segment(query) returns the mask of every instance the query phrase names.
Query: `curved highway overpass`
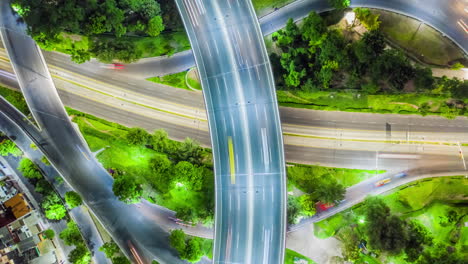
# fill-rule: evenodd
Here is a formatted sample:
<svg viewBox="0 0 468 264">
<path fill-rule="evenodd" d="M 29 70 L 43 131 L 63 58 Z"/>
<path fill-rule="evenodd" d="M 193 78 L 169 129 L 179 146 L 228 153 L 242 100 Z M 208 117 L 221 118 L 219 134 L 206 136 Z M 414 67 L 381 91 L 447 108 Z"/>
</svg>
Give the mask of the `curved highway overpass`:
<svg viewBox="0 0 468 264">
<path fill-rule="evenodd" d="M 35 43 L 26 33 L 26 27 L 11 10 L 9 1 L 0 1 L 0 31 L 2 39 L 7 50 L 22 90 L 29 107 L 41 129 L 37 131 L 29 125 L 22 125 L 21 129 L 29 131 L 28 134 L 69 184 L 82 196 L 84 201 L 115 240 L 130 258 L 137 262 L 137 258 L 147 263 L 156 258 L 160 263 L 186 263 L 179 259 L 175 250 L 169 246 L 168 235 L 158 224 L 150 218 L 141 216 L 135 206 L 125 204 L 117 199 L 112 191 L 112 179 L 101 165 L 94 158 L 72 124 L 59 98 L 40 50 Z M 7 109 L 5 113 L 16 119 L 18 115 Z M 37 137 L 38 132 L 41 137 Z"/>
<path fill-rule="evenodd" d="M 250 0 L 224 0 L 220 1 L 202 0 L 176 0 L 177 4 L 190 39 L 201 79 L 209 122 L 215 171 L 216 205 L 215 214 L 214 263 L 242 263 L 246 264 L 271 263 L 282 263 L 284 256 L 286 217 L 286 179 L 281 128 L 273 78 L 269 60 L 258 23 Z"/>
</svg>

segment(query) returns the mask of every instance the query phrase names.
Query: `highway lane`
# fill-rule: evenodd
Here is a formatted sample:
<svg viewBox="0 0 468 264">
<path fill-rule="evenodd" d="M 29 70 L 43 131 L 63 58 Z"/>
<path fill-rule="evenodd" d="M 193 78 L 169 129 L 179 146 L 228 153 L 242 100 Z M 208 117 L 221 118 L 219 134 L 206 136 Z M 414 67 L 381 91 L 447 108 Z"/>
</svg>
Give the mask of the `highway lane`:
<svg viewBox="0 0 468 264">
<path fill-rule="evenodd" d="M 402 141 L 455 142 L 468 142 L 468 134 L 463 132 L 468 129 L 468 117 L 459 117 L 454 120 L 449 120 L 443 117 L 429 116 L 425 117 L 413 115 L 379 114 L 343 112 L 333 111 L 322 111 L 280 107 L 281 118 L 286 121 L 282 123 L 284 132 L 288 134 L 322 137 L 334 137 L 343 139 Z M 171 103 L 165 100 L 160 100 L 156 97 L 130 90 L 125 85 L 119 86 L 97 82 L 80 75 L 76 75 L 65 70 L 61 71 L 54 68 L 52 72 L 56 86 L 61 90 L 66 90 L 78 96 L 91 97 L 105 104 L 123 105 L 128 111 L 145 115 L 150 115 L 163 121 L 176 123 L 196 130 L 207 131 L 206 114 L 204 109 L 188 107 L 177 103 Z M 2 78 L 10 82 L 12 77 L 9 61 L 0 60 L 0 68 L 7 70 L 9 72 L 0 72 Z M 200 96 L 200 94 L 192 92 L 196 96 Z M 128 115 L 124 115 L 121 119 L 125 119 Z M 161 111 L 152 111 L 159 108 Z"/>
<path fill-rule="evenodd" d="M 215 215 L 215 233 L 213 256 L 214 263 L 282 263 L 284 256 L 286 217 L 286 179 L 282 137 L 273 77 L 268 57 L 256 16 L 249 0 L 234 1 L 230 0 L 218 1 L 200 0 L 196 1 L 184 0 L 176 0 L 177 4 L 190 39 L 201 79 L 209 122 L 214 162 L 216 196 Z"/>
<path fill-rule="evenodd" d="M 106 228 L 126 254 L 132 259 L 135 251 L 147 264 L 154 258 L 163 263 L 185 263 L 177 257 L 177 253 L 169 246 L 167 233 L 155 222 L 150 219 L 141 217 L 135 207 L 123 203 L 117 200 L 112 191 L 112 179 L 98 162 L 93 158 L 86 145 L 73 127 L 61 103 L 40 51 L 34 42 L 25 32 L 25 25 L 17 22 L 17 18 L 9 7 L 9 1 L 1 1 L 0 6 L 0 30 L 3 42 L 8 51 L 21 87 L 30 108 L 38 124 L 42 129 L 40 133 L 45 142 L 38 142 L 38 146 L 47 156 L 68 183 L 82 196 L 84 201 Z M 6 112 L 2 112 L 6 114 L 13 114 Z"/>
<path fill-rule="evenodd" d="M 329 137 L 309 137 L 310 133 L 302 131 L 300 126 L 295 132 L 304 133 L 304 135 L 285 135 L 284 139 L 286 146 L 286 161 L 291 162 L 309 164 L 320 164 L 325 166 L 355 168 L 364 169 L 373 168 L 376 152 L 399 153 L 415 153 L 419 155 L 438 154 L 440 161 L 458 157 L 458 147 L 454 145 L 440 145 L 435 142 L 424 142 L 432 144 L 420 144 L 423 142 L 413 141 L 408 144 L 404 139 L 400 142 L 386 143 L 382 141 L 359 141 L 354 138 L 369 137 L 375 133 L 376 139 L 380 138 L 377 131 L 353 131 L 343 130 L 323 131 L 323 136 Z M 65 105 L 90 114 L 131 127 L 135 126 L 144 128 L 150 131 L 161 128 L 167 129 L 172 139 L 182 140 L 188 135 L 195 138 L 204 146 L 209 147 L 210 141 L 208 131 L 196 127 L 192 128 L 176 122 L 165 122 L 160 120 L 160 112 L 152 110 L 147 114 L 140 108 L 134 111 L 127 105 L 122 106 L 117 99 L 105 104 L 102 99 L 91 96 L 81 96 L 68 92 L 73 88 L 62 89 L 60 80 L 55 81 L 60 96 Z M 392 163 L 382 163 L 379 168 L 392 170 L 392 166 L 407 167 L 407 162 L 403 160 L 397 160 Z M 0 82 L 10 82 L 10 86 L 15 88 L 19 87 L 14 82 L 14 76 L 7 75 L 11 78 L 0 78 Z M 351 141 L 345 138 L 346 133 L 353 133 Z M 364 157 L 368 154 L 373 156 L 368 160 Z M 287 130 L 291 127 L 283 125 L 283 130 Z M 468 152 L 468 147 L 462 147 L 465 153 Z M 433 137 L 440 136 L 436 132 Z M 306 127 L 309 131 L 312 127 Z M 317 126 L 317 130 L 322 129 Z"/>
<path fill-rule="evenodd" d="M 338 133 L 337 130 L 344 129 L 355 129 L 347 134 L 339 130 L 339 136 L 345 138 L 355 138 L 359 136 L 363 138 L 384 138 L 390 140 L 406 140 L 407 134 L 410 140 L 421 140 L 449 142 L 460 141 L 466 141 L 467 134 L 462 132 L 468 128 L 468 119 L 462 118 L 452 121 L 441 118 L 389 115 L 316 111 L 281 107 L 280 112 L 285 132 L 292 133 L 299 132 L 303 134 L 318 136 L 325 136 Z M 119 87 L 129 92 L 133 91 L 143 96 L 151 96 L 156 106 L 166 110 L 199 117 L 203 111 L 203 103 L 201 94 L 179 89 L 169 89 L 164 86 L 140 80 L 133 80 L 131 75 L 126 75 L 125 71 L 117 71 L 101 68 L 99 63 L 91 62 L 81 66 L 69 62 L 66 55 L 55 53 L 49 53 L 45 56 L 53 64 L 80 73 L 111 85 L 107 90 Z M 327 10 L 326 0 L 301 0 L 284 7 L 262 18 L 262 27 L 270 27 L 270 32 L 281 28 L 289 17 L 300 18 L 306 15 L 311 10 Z M 453 0 L 448 4 L 438 1 L 434 1 L 429 5 L 423 7 L 415 5 L 415 1 L 406 1 L 400 5 L 396 3 L 392 9 L 401 12 L 412 12 L 414 17 L 423 12 L 417 9 L 421 8 L 425 10 L 429 8 L 440 10 L 446 16 L 456 16 L 460 10 L 458 1 Z M 152 66 L 151 70 L 166 65 L 165 70 L 178 63 L 170 63 L 171 58 L 153 58 L 160 64 Z M 396 2 L 401 4 L 400 0 L 384 1 L 373 1 L 352 2 L 364 4 L 374 3 L 385 8 L 385 4 Z M 318 128 L 334 128 L 336 131 L 323 131 L 318 134 Z M 144 59 L 145 67 L 150 65 L 151 59 Z M 309 128 L 299 128 L 295 125 L 311 126 Z M 133 75 L 139 76 L 134 70 L 128 70 Z M 162 101 L 157 98 L 169 98 Z M 436 20 L 429 16 L 428 20 Z M 371 130 L 365 134 L 363 130 Z M 440 132 L 435 135 L 431 132 Z M 444 6 L 438 8 L 439 4 Z M 430 16 L 430 12 L 425 12 Z"/>
</svg>

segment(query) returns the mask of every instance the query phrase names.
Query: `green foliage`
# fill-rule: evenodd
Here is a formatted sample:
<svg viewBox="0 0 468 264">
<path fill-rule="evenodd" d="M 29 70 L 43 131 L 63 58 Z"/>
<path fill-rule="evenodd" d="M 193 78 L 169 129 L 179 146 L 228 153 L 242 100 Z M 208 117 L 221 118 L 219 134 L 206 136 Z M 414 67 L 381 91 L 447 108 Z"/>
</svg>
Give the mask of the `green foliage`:
<svg viewBox="0 0 468 264">
<path fill-rule="evenodd" d="M 292 196 L 288 196 L 287 215 L 287 220 L 288 224 L 296 224 L 299 216 L 300 216 L 301 212 L 301 205 L 298 200 L 298 199 Z"/>
<path fill-rule="evenodd" d="M 161 16 L 155 16 L 149 20 L 147 30 L 148 35 L 154 37 L 158 36 L 164 29 L 164 25 Z"/>
<path fill-rule="evenodd" d="M 73 191 L 67 191 L 65 195 L 65 200 L 69 207 L 72 208 L 79 206 L 83 203 L 81 196 L 77 193 Z"/>
<path fill-rule="evenodd" d="M 23 158 L 20 162 L 18 168 L 18 170 L 22 173 L 24 177 L 31 179 L 38 179 L 42 178 L 42 175 L 38 168 L 31 160 L 27 158 Z"/>
<path fill-rule="evenodd" d="M 298 200 L 301 208 L 302 210 L 302 214 L 306 216 L 311 216 L 315 215 L 316 211 L 315 203 L 316 203 L 311 195 L 305 194 L 303 195 L 301 195 Z"/>
<path fill-rule="evenodd" d="M 122 256 L 119 256 L 112 258 L 112 263 L 115 264 L 131 264 L 131 263 L 126 257 Z"/>
<path fill-rule="evenodd" d="M 134 178 L 130 176 L 125 175 L 121 175 L 115 179 L 113 185 L 112 189 L 115 195 L 122 201 L 129 204 L 139 202 L 142 194 L 143 190 L 140 184 L 136 183 Z"/>
<path fill-rule="evenodd" d="M 390 209 L 381 198 L 375 197 L 370 197 L 365 200 L 366 227 L 367 235 L 369 242 L 372 248 L 385 251 L 394 254 L 398 254 L 403 250 L 406 252 L 408 261 L 414 261 L 418 259 L 423 250 L 423 245 L 427 244 L 431 244 L 432 240 L 425 227 L 416 222 L 407 222 L 403 220 L 398 216 L 394 215 L 390 212 Z"/>
<path fill-rule="evenodd" d="M 343 9 L 349 7 L 350 4 L 350 0 L 328 0 L 329 4 L 334 8 L 339 9 Z"/>
<path fill-rule="evenodd" d="M 143 145 L 147 144 L 150 138 L 150 134 L 145 130 L 141 128 L 130 128 L 128 132 L 126 138 L 130 144 L 139 145 Z"/>
<path fill-rule="evenodd" d="M 33 143 L 31 143 L 30 146 L 31 149 L 36 150 L 39 148 Z"/>
<path fill-rule="evenodd" d="M 69 253 L 68 259 L 70 263 L 77 264 L 86 264 L 91 263 L 92 255 L 91 257 L 91 252 L 82 244 L 79 245 Z"/>
<path fill-rule="evenodd" d="M 2 86 L 0 86 L 0 96 L 2 97 L 10 103 L 21 112 L 25 115 L 28 116 L 30 113 L 29 109 L 23 96 L 20 92 L 9 89 Z"/>
<path fill-rule="evenodd" d="M 193 263 L 198 262 L 204 254 L 202 250 L 202 240 L 199 238 L 193 237 L 195 238 L 187 238 L 183 230 L 179 229 L 174 229 L 171 233 L 169 237 L 170 243 L 171 246 L 178 251 L 181 258 Z"/>
<path fill-rule="evenodd" d="M 181 229 L 175 229 L 171 231 L 169 238 L 170 243 L 171 247 L 172 247 L 178 251 L 181 256 L 182 256 L 183 252 L 185 252 L 186 248 L 186 237 L 184 231 Z"/>
<path fill-rule="evenodd" d="M 366 29 L 371 31 L 374 30 L 378 30 L 378 29 L 380 25 L 381 21 L 379 21 L 379 14 L 372 14 L 368 8 L 355 8 L 354 10 L 356 17 L 362 24 Z"/>
<path fill-rule="evenodd" d="M 8 139 L 1 139 L 0 137 L 0 156 L 6 156 L 11 155 L 17 157 L 21 155 L 22 153 L 22 151 L 18 148 L 14 142 Z"/>
<path fill-rule="evenodd" d="M 177 212 L 178 218 L 195 223 L 201 221 L 210 225 L 213 218 L 214 198 L 214 177 L 210 162 L 210 153 L 194 142 L 189 140 L 184 144 L 169 139 L 166 132 L 162 130 L 155 131 L 148 141 L 146 146 L 129 144 L 127 140 L 127 134 L 130 129 L 121 125 L 100 119 L 93 116 L 69 109 L 69 114 L 74 116 L 73 121 L 77 123 L 92 152 L 105 147 L 105 149 L 97 157 L 104 167 L 110 170 L 116 180 L 114 190 L 116 195 L 129 202 L 140 197 L 168 208 Z M 182 164 L 179 168 L 183 172 L 187 172 L 179 177 L 174 171 L 177 163 L 189 158 L 193 160 L 200 160 L 201 165 L 191 163 L 189 170 L 182 170 Z M 180 155 L 178 151 L 188 151 Z M 182 186 L 176 184 L 181 179 Z"/>
<path fill-rule="evenodd" d="M 52 187 L 48 181 L 46 179 L 42 178 L 43 179 L 39 179 L 35 184 L 35 191 L 44 195 L 46 195 L 54 192 Z"/>
<path fill-rule="evenodd" d="M 106 63 L 112 63 L 114 59 L 125 63 L 129 63 L 137 61 L 138 59 L 142 57 L 142 51 L 136 48 L 135 43 L 130 41 L 118 39 L 117 40 L 107 39 L 101 39 L 94 42 L 90 48 L 90 52 L 99 60 Z"/>
<path fill-rule="evenodd" d="M 432 70 L 429 68 L 421 68 L 417 67 L 416 69 L 415 67 L 415 76 L 414 81 L 416 89 L 420 91 L 428 90 L 432 90 L 435 82 L 434 76 L 433 78 L 432 74 Z"/>
<path fill-rule="evenodd" d="M 41 206 L 44 210 L 46 218 L 53 220 L 59 220 L 63 219 L 66 215 L 67 211 L 60 198 L 55 192 L 53 192 L 46 195 L 43 200 Z"/>
<path fill-rule="evenodd" d="M 55 233 L 52 229 L 48 229 L 44 231 L 43 234 L 44 238 L 51 240 L 53 240 L 54 236 L 55 238 Z"/>
<path fill-rule="evenodd" d="M 119 248 L 117 244 L 116 243 L 112 241 L 113 242 L 107 242 L 102 245 L 98 250 L 104 252 L 107 258 L 112 259 L 116 253 L 117 254 L 119 252 Z"/>
<path fill-rule="evenodd" d="M 150 40 L 153 47 L 145 49 L 151 54 L 166 55 L 175 50 L 182 50 L 187 48 L 186 36 L 182 39 L 174 39 L 175 33 L 180 33 L 185 36 L 179 14 L 175 5 L 172 1 L 143 0 L 137 1 L 121 0 L 83 1 L 73 0 L 59 3 L 51 2 L 46 3 L 41 0 L 14 0 L 13 4 L 21 9 L 21 15 L 29 27 L 29 33 L 41 46 L 51 49 L 58 49 L 71 55 L 73 62 L 82 63 L 94 56 L 104 62 L 109 62 L 115 59 L 125 62 L 132 62 L 145 55 L 143 46 L 135 47 L 145 37 L 133 38 L 129 45 L 127 35 L 148 35 L 153 38 L 157 36 L 162 38 Z M 87 47 L 72 45 L 80 41 L 74 41 L 64 49 L 64 40 L 61 36 L 64 32 L 78 36 L 89 37 L 91 44 Z M 165 29 L 170 32 L 166 34 L 160 34 Z"/>
<path fill-rule="evenodd" d="M 192 90 L 186 85 L 185 78 L 187 73 L 186 71 L 178 73 L 172 74 L 171 74 L 160 77 L 153 77 L 146 79 L 148 80 L 157 83 L 159 83 L 171 86 L 188 90 Z"/>
<path fill-rule="evenodd" d="M 458 62 L 456 62 L 456 63 L 452 65 L 451 69 L 456 70 L 461 70 L 462 68 L 466 68 L 465 67 L 462 63 Z"/>
<path fill-rule="evenodd" d="M 173 152 L 172 155 L 175 162 L 186 161 L 194 164 L 201 165 L 203 162 L 203 149 L 198 142 L 190 138 L 186 138 L 178 147 L 174 154 Z"/>
<path fill-rule="evenodd" d="M 63 240 L 65 244 L 69 246 L 73 245 L 78 246 L 84 243 L 77 225 L 74 221 L 71 221 L 67 223 L 67 228 L 66 228 L 59 234 L 59 238 Z"/>
<path fill-rule="evenodd" d="M 42 162 L 46 165 L 49 166 L 51 165 L 50 161 L 48 160 L 46 156 L 42 156 L 41 161 Z"/>
</svg>

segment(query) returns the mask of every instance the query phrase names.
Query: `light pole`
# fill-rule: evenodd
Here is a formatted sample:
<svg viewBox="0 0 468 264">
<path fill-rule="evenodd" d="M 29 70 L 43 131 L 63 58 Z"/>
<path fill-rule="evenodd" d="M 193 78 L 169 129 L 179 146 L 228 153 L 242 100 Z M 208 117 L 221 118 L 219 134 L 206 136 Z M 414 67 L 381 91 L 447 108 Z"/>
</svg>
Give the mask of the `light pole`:
<svg viewBox="0 0 468 264">
<path fill-rule="evenodd" d="M 465 171 L 467 170 L 466 163 L 465 161 L 463 152 L 461 146 L 460 142 L 457 142 L 457 143 L 459 150 L 460 157 L 462 160 Z M 465 178 L 468 178 L 468 174 L 466 172 L 465 174 Z"/>
</svg>

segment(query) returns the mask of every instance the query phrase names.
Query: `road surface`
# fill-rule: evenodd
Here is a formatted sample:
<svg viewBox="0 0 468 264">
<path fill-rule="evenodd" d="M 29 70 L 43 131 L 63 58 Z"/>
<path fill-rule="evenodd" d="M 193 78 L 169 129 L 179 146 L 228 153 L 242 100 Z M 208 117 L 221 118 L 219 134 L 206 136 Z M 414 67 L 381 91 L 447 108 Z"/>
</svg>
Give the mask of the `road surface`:
<svg viewBox="0 0 468 264">
<path fill-rule="evenodd" d="M 286 179 L 281 128 L 273 78 L 271 68 L 259 25 L 250 0 L 193 1 L 187 0 L 176 0 L 177 4 L 190 39 L 201 79 L 209 122 L 214 164 L 216 196 L 215 205 L 215 229 L 213 257 L 215 263 L 242 263 L 246 264 L 269 263 L 282 263 L 284 256 L 284 250 L 286 222 Z"/>
<path fill-rule="evenodd" d="M 132 253 L 136 251 L 138 255 L 148 264 L 153 258 L 162 263 L 185 263 L 178 258 L 174 249 L 170 248 L 168 240 L 168 233 L 161 228 L 158 224 L 150 219 L 142 217 L 134 206 L 125 204 L 117 200 L 112 191 L 112 179 L 98 162 L 93 158 L 86 145 L 81 139 L 68 117 L 59 98 L 40 50 L 32 39 L 26 35 L 26 28 L 24 24 L 17 22 L 17 18 L 9 7 L 9 1 L 0 1 L 0 31 L 3 42 L 8 52 L 23 93 L 34 116 L 37 123 L 41 129 L 40 134 L 45 142 L 36 142 L 36 144 L 49 159 L 65 180 L 72 187 L 82 196 L 84 201 L 122 249 L 131 259 L 135 259 Z"/>
</svg>

